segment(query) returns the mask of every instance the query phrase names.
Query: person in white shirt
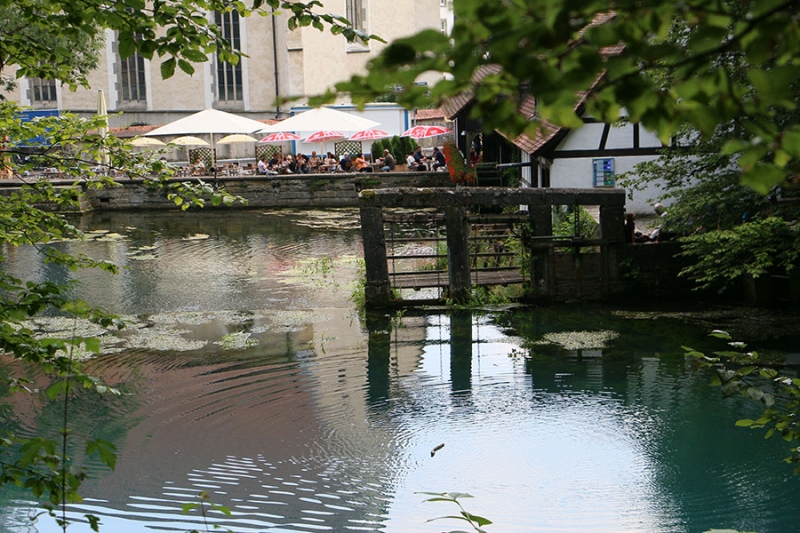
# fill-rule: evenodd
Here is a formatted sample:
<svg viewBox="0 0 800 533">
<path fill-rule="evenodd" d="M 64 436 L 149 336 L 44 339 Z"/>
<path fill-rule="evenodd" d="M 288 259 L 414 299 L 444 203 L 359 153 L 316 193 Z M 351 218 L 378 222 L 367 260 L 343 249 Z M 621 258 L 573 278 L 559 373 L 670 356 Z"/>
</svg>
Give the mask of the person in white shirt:
<svg viewBox="0 0 800 533">
<path fill-rule="evenodd" d="M 257 174 L 262 175 L 267 175 L 268 173 L 268 169 L 267 160 L 266 156 L 262 156 L 262 158 L 258 161 L 257 168 Z"/>
</svg>

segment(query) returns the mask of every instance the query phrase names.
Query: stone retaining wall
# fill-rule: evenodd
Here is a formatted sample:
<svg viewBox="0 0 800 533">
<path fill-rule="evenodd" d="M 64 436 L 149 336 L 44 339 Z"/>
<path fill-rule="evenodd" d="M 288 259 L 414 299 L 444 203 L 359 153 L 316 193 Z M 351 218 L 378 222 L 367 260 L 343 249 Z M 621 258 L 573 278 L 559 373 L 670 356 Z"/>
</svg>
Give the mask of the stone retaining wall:
<svg viewBox="0 0 800 533">
<path fill-rule="evenodd" d="M 216 182 L 232 194 L 248 199 L 248 207 L 278 208 L 286 207 L 330 208 L 339 207 L 358 207 L 358 193 L 364 189 L 377 189 L 399 187 L 452 187 L 449 175 L 443 172 L 394 172 L 390 173 L 358 174 L 320 174 L 267 176 L 246 176 L 218 177 Z M 152 209 L 176 209 L 175 204 L 166 198 L 166 193 L 146 184 L 142 179 L 118 178 L 119 187 L 88 188 L 83 192 L 86 200 L 83 204 L 88 208 L 100 210 Z M 19 180 L 3 180 L 0 184 L 0 194 L 6 195 L 20 188 Z M 207 183 L 215 183 L 213 176 L 200 178 Z M 53 184 L 67 187 L 72 182 L 64 181 Z M 184 178 L 173 181 L 192 181 Z"/>
</svg>

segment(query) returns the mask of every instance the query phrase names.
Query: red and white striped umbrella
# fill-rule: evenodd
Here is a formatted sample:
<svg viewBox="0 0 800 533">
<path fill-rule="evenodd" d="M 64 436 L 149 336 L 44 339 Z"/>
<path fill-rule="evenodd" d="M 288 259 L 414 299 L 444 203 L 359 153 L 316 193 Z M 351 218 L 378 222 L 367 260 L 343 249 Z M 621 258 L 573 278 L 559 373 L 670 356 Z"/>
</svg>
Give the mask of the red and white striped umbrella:
<svg viewBox="0 0 800 533">
<path fill-rule="evenodd" d="M 404 132 L 400 137 L 411 137 L 417 139 L 432 137 L 446 134 L 451 132 L 451 130 L 445 127 L 432 125 L 432 126 L 417 125 Z"/>
<path fill-rule="evenodd" d="M 390 137 L 392 135 L 382 130 L 372 129 L 367 130 L 359 131 L 351 136 L 348 140 L 357 141 L 361 141 L 374 140 L 386 138 Z"/>
<path fill-rule="evenodd" d="M 275 132 L 267 135 L 258 142 L 261 143 L 275 143 L 289 141 L 294 141 L 302 139 L 300 136 L 290 132 Z"/>
<path fill-rule="evenodd" d="M 315 132 L 308 136 L 303 141 L 307 143 L 323 143 L 329 141 L 341 140 L 347 138 L 344 134 L 338 131 L 328 130 L 322 130 Z"/>
</svg>

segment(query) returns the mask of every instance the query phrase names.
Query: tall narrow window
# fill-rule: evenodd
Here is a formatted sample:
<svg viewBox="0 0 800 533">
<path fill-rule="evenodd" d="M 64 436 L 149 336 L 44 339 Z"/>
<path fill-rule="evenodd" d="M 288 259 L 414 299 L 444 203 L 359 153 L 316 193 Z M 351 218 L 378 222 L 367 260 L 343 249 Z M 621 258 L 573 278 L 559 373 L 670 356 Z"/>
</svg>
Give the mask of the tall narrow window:
<svg viewBox="0 0 800 533">
<path fill-rule="evenodd" d="M 217 79 L 217 97 L 219 101 L 235 102 L 243 100 L 243 78 L 241 61 L 235 65 L 222 61 L 217 57 L 216 61 Z M 215 12 L 215 23 L 220 27 L 223 37 L 229 41 L 235 50 L 241 50 L 240 19 L 237 12 L 229 12 L 225 13 Z"/>
<path fill-rule="evenodd" d="M 345 16 L 350 22 L 353 29 L 367 33 L 367 23 L 366 16 L 367 12 L 366 5 L 367 0 L 346 0 L 346 9 Z M 365 52 L 369 51 L 368 43 L 357 38 L 354 42 L 348 44 L 346 48 L 347 52 Z"/>
<path fill-rule="evenodd" d="M 359 30 L 364 30 L 364 14 L 365 16 L 362 0 L 346 0 L 346 12 L 345 16 L 349 22 L 350 21 L 353 28 Z"/>
<path fill-rule="evenodd" d="M 137 53 L 125 59 L 120 59 L 120 97 L 122 102 L 138 103 L 146 101 L 145 63 L 143 57 Z"/>
<path fill-rule="evenodd" d="M 52 79 L 32 78 L 30 81 L 30 94 L 32 105 L 35 107 L 56 107 L 57 105 L 56 80 Z"/>
</svg>

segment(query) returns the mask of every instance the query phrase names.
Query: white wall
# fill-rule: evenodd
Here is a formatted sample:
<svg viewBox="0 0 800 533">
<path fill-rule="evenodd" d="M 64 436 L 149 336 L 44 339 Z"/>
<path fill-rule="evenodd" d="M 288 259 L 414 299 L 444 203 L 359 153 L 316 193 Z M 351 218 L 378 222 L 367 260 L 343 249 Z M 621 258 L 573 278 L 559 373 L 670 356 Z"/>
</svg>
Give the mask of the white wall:
<svg viewBox="0 0 800 533">
<path fill-rule="evenodd" d="M 573 158 L 556 156 L 551 167 L 551 188 L 594 188 L 593 159 L 606 156 Z M 556 153 L 573 150 L 598 150 L 605 125 L 601 123 L 590 123 L 569 133 L 556 149 Z M 661 201 L 662 191 L 657 186 L 650 186 L 642 191 L 634 191 L 631 198 L 631 192 L 626 198 L 626 210 L 640 214 L 652 214 L 654 203 Z M 628 149 L 633 147 L 633 125 L 626 124 L 610 129 L 605 149 Z M 657 156 L 626 156 L 618 157 L 608 156 L 614 159 L 616 176 L 633 170 L 636 164 L 656 159 Z M 639 146 L 645 148 L 660 147 L 661 143 L 655 134 L 640 128 Z"/>
<path fill-rule="evenodd" d="M 566 158 L 553 160 L 551 171 L 551 188 L 594 188 L 594 182 L 592 158 Z M 652 186 L 642 191 L 634 191 L 633 198 L 626 196 L 626 210 L 641 214 L 652 214 L 653 210 L 652 205 L 661 200 L 661 192 L 659 188 Z M 636 164 L 653 159 L 653 157 L 646 156 L 615 158 L 615 174 L 618 175 L 632 170 Z"/>
</svg>

